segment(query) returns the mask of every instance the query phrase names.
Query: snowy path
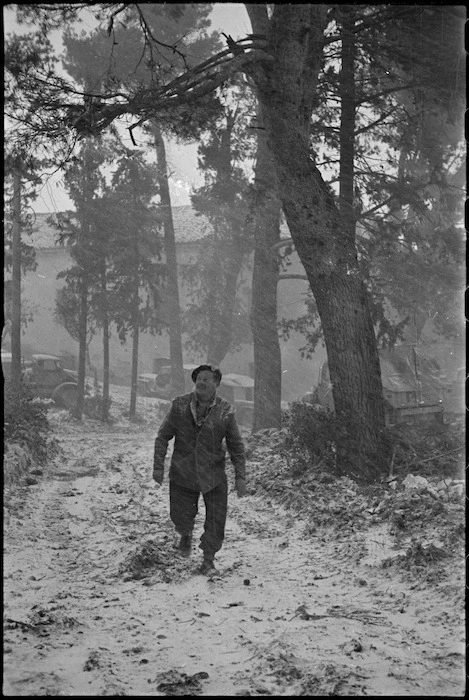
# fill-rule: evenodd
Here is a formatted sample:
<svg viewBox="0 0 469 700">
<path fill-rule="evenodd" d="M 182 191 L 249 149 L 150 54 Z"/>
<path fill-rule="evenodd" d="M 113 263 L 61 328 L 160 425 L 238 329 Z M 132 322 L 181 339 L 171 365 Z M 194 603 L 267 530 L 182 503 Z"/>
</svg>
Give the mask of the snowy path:
<svg viewBox="0 0 469 700">
<path fill-rule="evenodd" d="M 158 492 L 149 485 L 154 433 L 72 432 L 59 437 L 66 456 L 49 465 L 38 484 L 8 493 L 4 534 L 4 695 L 156 696 L 177 694 L 210 696 L 257 695 L 392 695 L 463 696 L 463 658 L 464 626 L 460 610 L 453 609 L 442 595 L 392 579 L 382 568 L 357 564 L 332 540 L 304 536 L 305 523 L 256 494 L 240 499 L 230 492 L 226 541 L 216 561 L 221 575 L 210 580 L 196 573 L 201 557 L 196 545 L 205 513 L 201 502 L 191 559 L 179 559 L 174 550 L 175 538 L 168 514 L 168 481 Z M 145 542 L 160 564 L 154 568 L 137 570 L 138 556 Z"/>
</svg>

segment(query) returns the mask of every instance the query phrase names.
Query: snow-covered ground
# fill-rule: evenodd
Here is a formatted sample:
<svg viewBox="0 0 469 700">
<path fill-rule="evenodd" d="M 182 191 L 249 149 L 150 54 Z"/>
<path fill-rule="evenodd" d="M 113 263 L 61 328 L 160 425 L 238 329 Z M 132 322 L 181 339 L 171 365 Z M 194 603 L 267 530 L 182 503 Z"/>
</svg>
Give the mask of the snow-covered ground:
<svg viewBox="0 0 469 700">
<path fill-rule="evenodd" d="M 208 578 L 197 573 L 202 558 L 197 546 L 205 512 L 201 500 L 191 558 L 182 560 L 175 549 L 176 538 L 169 517 L 167 478 L 159 491 L 151 481 L 154 436 L 168 404 L 154 399 L 138 399 L 138 421 L 130 423 L 124 414 L 129 390 L 113 387 L 113 422 L 107 426 L 92 420 L 75 421 L 67 412 L 51 408 L 50 415 L 61 452 L 37 473 L 6 487 L 4 502 L 4 695 L 150 696 L 167 695 L 238 696 L 352 695 L 357 696 L 464 696 L 464 506 L 455 481 L 443 487 L 423 485 L 392 487 L 377 503 L 349 483 L 318 485 L 308 507 L 294 508 L 305 500 L 305 493 L 296 494 L 294 481 L 282 478 L 282 456 L 268 432 L 249 442 L 248 478 L 249 496 L 239 499 L 230 491 L 226 541 L 216 560 L 220 575 Z M 422 529 L 416 519 L 413 539 L 395 537 L 399 518 L 428 507 L 435 501 L 435 527 Z M 267 478 L 270 469 L 280 476 Z"/>
</svg>

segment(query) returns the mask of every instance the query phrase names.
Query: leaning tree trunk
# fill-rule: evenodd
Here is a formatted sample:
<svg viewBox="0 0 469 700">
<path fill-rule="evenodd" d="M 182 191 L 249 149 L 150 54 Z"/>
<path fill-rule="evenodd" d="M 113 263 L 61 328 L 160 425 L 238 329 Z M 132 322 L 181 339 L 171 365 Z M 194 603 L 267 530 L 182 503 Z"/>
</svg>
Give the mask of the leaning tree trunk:
<svg viewBox="0 0 469 700">
<path fill-rule="evenodd" d="M 355 15 L 356 11 L 353 5 L 341 5 L 338 9 L 341 27 L 341 67 L 339 79 L 339 94 L 341 106 L 339 139 L 340 159 L 339 188 L 339 207 L 340 213 L 351 236 L 355 237 L 356 222 L 354 198 L 355 125 L 356 109 L 355 78 L 354 69 L 356 49 L 355 31 Z"/>
<path fill-rule="evenodd" d="M 281 203 L 277 196 L 277 186 L 271 153 L 268 148 L 265 131 L 262 124 L 262 113 L 259 109 L 260 127 L 258 134 L 257 159 L 255 168 L 254 195 L 251 209 L 255 246 L 252 279 L 252 293 L 251 324 L 254 352 L 254 405 L 253 432 L 265 428 L 280 427 L 281 419 L 281 357 L 277 325 L 277 290 L 279 270 L 279 257 L 275 246 L 280 240 L 280 223 Z"/>
<path fill-rule="evenodd" d="M 384 412 L 379 359 L 367 292 L 359 270 L 354 238 L 342 218 L 331 193 L 325 184 L 311 157 L 309 145 L 310 121 L 323 48 L 327 6 L 307 4 L 276 5 L 267 33 L 266 63 L 260 67 L 253 66 L 250 71 L 255 81 L 263 110 L 268 139 L 275 163 L 281 201 L 296 250 L 305 269 L 320 315 L 328 357 L 336 413 L 342 420 L 344 429 L 338 441 L 337 467 L 345 474 L 358 478 L 377 478 L 387 467 Z"/>
</svg>

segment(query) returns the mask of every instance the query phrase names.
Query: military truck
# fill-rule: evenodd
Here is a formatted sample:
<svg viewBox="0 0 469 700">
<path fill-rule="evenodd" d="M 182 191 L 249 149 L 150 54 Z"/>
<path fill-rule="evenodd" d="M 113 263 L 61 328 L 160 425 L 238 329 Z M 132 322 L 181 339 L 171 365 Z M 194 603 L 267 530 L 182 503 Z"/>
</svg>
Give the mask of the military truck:
<svg viewBox="0 0 469 700">
<path fill-rule="evenodd" d="M 47 354 L 33 354 L 30 365 L 23 371 L 23 379 L 31 388 L 35 396 L 40 398 L 51 399 L 58 405 L 65 408 L 72 408 L 76 405 L 77 395 L 77 373 L 76 371 L 63 368 L 60 358 L 56 356 Z"/>
<path fill-rule="evenodd" d="M 415 423 L 434 420 L 443 423 L 443 402 L 445 385 L 441 377 L 440 369 L 436 361 L 414 346 L 402 344 L 391 349 L 380 349 L 379 352 L 383 393 L 385 401 L 385 416 L 387 425 L 402 423 Z M 327 360 L 320 368 L 318 385 L 302 399 L 306 401 L 318 405 L 334 412 L 334 404 Z"/>
</svg>

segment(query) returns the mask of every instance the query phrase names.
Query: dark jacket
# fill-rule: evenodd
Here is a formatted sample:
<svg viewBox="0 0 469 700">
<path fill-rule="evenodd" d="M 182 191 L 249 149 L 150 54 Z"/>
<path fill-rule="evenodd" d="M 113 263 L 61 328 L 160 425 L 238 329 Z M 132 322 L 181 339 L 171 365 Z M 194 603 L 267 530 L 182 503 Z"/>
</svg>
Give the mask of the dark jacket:
<svg viewBox="0 0 469 700">
<path fill-rule="evenodd" d="M 163 479 L 165 458 L 169 440 L 175 438 L 169 474 L 170 481 L 178 485 L 205 493 L 226 480 L 224 439 L 234 467 L 236 479 L 245 477 L 245 450 L 236 420 L 235 411 L 231 404 L 223 398 L 216 396 L 201 427 L 197 426 L 194 417 L 194 409 L 190 402 L 194 400 L 194 393 L 177 396 L 173 401 L 170 409 L 161 426 L 155 439 L 153 476 L 160 484 Z"/>
</svg>

